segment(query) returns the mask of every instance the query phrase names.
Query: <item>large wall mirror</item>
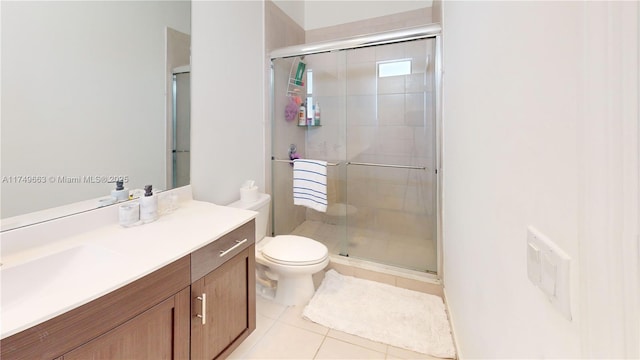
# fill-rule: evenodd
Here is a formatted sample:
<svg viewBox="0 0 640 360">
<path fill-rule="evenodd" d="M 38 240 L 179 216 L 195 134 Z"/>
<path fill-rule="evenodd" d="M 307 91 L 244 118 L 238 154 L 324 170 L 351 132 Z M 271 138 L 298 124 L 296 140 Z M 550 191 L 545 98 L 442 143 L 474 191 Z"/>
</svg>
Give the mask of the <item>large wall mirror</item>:
<svg viewBox="0 0 640 360">
<path fill-rule="evenodd" d="M 1 174 L 0 213 L 3 220 L 3 231 L 25 223 L 10 223 L 15 218 L 52 208 L 68 208 L 71 212 L 85 210 L 68 204 L 84 203 L 87 208 L 97 207 L 101 198 L 110 195 L 117 179 L 123 179 L 128 189 L 141 189 L 148 183 L 161 190 L 183 185 L 189 182 L 189 97 L 191 5 L 189 1 L 1 1 Z"/>
</svg>

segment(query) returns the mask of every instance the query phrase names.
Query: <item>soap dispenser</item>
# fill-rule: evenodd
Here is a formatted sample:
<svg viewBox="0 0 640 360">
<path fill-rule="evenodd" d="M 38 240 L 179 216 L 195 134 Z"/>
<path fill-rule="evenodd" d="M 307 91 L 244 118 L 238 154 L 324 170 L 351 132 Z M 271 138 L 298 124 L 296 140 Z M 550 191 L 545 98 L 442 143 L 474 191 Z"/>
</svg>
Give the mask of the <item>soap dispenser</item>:
<svg viewBox="0 0 640 360">
<path fill-rule="evenodd" d="M 152 185 L 145 185 L 144 189 L 145 193 L 139 200 L 140 204 L 140 220 L 144 223 L 148 223 L 154 221 L 158 219 L 158 205 L 157 196 L 154 195 L 152 189 Z"/>
<path fill-rule="evenodd" d="M 124 201 L 129 199 L 129 193 L 128 189 L 124 188 L 122 180 L 118 180 L 117 182 L 116 180 L 116 189 L 111 191 L 111 196 L 117 200 L 115 201 Z"/>
</svg>

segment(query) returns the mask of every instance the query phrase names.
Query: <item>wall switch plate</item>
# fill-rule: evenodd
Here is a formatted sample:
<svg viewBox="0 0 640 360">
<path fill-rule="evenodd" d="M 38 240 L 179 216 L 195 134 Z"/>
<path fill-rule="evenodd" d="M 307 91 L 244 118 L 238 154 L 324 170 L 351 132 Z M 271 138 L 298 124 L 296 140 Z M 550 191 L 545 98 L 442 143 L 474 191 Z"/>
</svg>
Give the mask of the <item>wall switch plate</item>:
<svg viewBox="0 0 640 360">
<path fill-rule="evenodd" d="M 548 299 L 564 317 L 570 320 L 572 319 L 570 305 L 570 266 L 571 258 L 560 248 L 546 236 L 530 225 L 527 229 L 527 271 L 529 279 L 546 295 Z M 536 257 L 536 249 L 538 253 Z"/>
<path fill-rule="evenodd" d="M 548 253 L 544 253 L 541 258 L 541 279 L 539 287 L 547 296 L 554 297 L 556 296 L 556 286 L 558 281 L 557 276 L 557 266 L 556 266 Z"/>
<path fill-rule="evenodd" d="M 527 245 L 527 269 L 528 277 L 531 282 L 537 286 L 540 284 L 541 278 L 541 271 L 540 252 L 536 245 L 532 243 L 528 242 Z"/>
</svg>

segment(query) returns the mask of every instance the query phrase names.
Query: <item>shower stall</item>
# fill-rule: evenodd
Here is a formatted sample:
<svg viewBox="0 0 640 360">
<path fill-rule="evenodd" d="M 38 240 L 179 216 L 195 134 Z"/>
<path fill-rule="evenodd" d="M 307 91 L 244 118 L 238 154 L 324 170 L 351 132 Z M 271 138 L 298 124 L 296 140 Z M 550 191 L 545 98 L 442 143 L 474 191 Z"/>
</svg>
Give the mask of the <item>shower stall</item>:
<svg viewBox="0 0 640 360">
<path fill-rule="evenodd" d="M 440 136 L 440 25 L 434 25 L 317 44 L 308 44 L 275 50 L 271 54 L 271 138 L 272 214 L 272 235 L 293 234 L 310 237 L 327 245 L 332 256 L 346 256 L 396 268 L 434 274 L 439 273 L 439 198 Z M 327 212 L 321 212 L 293 204 L 293 186 L 291 157 L 327 161 Z"/>
</svg>

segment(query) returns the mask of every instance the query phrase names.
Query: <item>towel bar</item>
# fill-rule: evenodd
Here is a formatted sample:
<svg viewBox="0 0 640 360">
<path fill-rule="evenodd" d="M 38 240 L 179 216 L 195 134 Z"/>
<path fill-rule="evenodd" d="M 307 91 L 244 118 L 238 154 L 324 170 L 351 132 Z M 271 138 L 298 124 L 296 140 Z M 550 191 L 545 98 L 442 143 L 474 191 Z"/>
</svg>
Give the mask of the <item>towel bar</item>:
<svg viewBox="0 0 640 360">
<path fill-rule="evenodd" d="M 397 165 L 391 164 L 366 163 L 360 162 L 348 162 L 345 164 L 350 165 L 369 166 L 380 167 L 399 168 L 408 169 L 425 170 L 428 168 L 421 166 Z"/>
<path fill-rule="evenodd" d="M 378 167 L 399 168 L 406 169 L 427 170 L 427 167 L 421 166 L 402 165 L 388 164 L 371 163 L 357 162 L 347 162 L 344 164 L 348 165 L 369 166 Z M 291 164 L 293 162 L 292 160 L 276 159 L 272 156 L 272 161 L 278 162 L 282 162 Z M 327 166 L 338 166 L 342 163 L 329 163 L 328 161 Z"/>
<path fill-rule="evenodd" d="M 283 162 L 291 164 L 294 162 L 292 160 L 276 159 L 273 157 L 272 156 L 272 161 L 279 162 Z M 331 163 L 327 162 L 327 165 L 330 166 L 338 166 L 341 164 L 339 163 Z"/>
</svg>

